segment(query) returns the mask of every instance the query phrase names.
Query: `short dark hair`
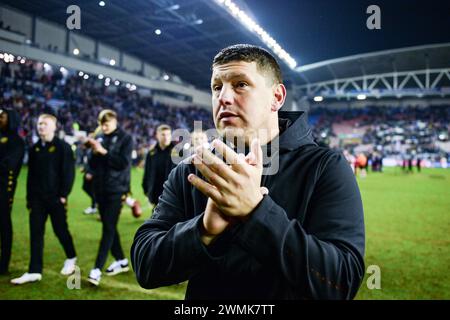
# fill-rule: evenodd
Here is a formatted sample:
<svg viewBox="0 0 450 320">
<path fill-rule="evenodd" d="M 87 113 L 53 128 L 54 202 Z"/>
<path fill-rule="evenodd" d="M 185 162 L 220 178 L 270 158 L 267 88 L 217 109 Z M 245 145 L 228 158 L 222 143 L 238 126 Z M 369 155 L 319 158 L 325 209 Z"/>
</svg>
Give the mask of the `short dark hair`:
<svg viewBox="0 0 450 320">
<path fill-rule="evenodd" d="M 246 44 L 238 44 L 229 46 L 221 50 L 214 58 L 212 66 L 225 64 L 234 61 L 256 62 L 259 71 L 266 72 L 272 75 L 275 83 L 278 84 L 282 83 L 282 76 L 281 69 L 277 61 L 272 54 L 271 54 L 266 50 L 258 46 Z"/>
</svg>

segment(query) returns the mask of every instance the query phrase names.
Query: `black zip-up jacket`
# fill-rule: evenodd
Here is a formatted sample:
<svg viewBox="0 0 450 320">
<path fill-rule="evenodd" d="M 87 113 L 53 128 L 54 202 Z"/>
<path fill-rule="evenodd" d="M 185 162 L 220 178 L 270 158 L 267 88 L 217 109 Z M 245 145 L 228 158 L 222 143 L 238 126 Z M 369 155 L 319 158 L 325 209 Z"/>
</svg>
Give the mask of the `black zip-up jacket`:
<svg viewBox="0 0 450 320">
<path fill-rule="evenodd" d="M 99 195 L 110 195 L 125 194 L 130 191 L 131 157 L 133 145 L 132 137 L 120 128 L 118 128 L 109 135 L 102 134 L 97 138 L 101 143 L 104 148 L 108 151 L 106 155 L 99 155 L 92 153 L 89 162 L 89 166 L 93 173 L 94 194 Z"/>
<path fill-rule="evenodd" d="M 37 143 L 33 145 L 29 151 L 29 160 L 28 165 L 29 167 L 27 179 L 27 198 L 28 204 L 36 200 L 50 200 L 62 197 L 67 198 L 71 191 L 74 183 L 75 173 L 75 159 L 74 154 L 69 144 L 55 136 L 52 141 L 44 143 L 40 138 Z"/>
<path fill-rule="evenodd" d="M 144 192 L 148 197 L 152 203 L 156 203 L 157 198 L 162 194 L 163 188 L 163 184 L 167 179 L 170 172 L 175 166 L 171 158 L 173 148 L 174 144 L 172 143 L 163 150 L 160 147 L 158 143 L 156 146 L 149 150 L 146 157 L 144 175 L 142 185 Z"/>
<path fill-rule="evenodd" d="M 20 172 L 22 166 L 24 154 L 25 146 L 23 139 L 19 136 L 17 132 L 20 122 L 20 118 L 17 112 L 13 110 L 1 109 L 8 114 L 8 128 L 4 131 L 0 131 L 0 193 L 5 193 L 14 194 L 16 186 L 17 178 Z"/>
<path fill-rule="evenodd" d="M 268 188 L 269 192 L 250 215 L 248 220 L 229 228 L 207 247 L 201 242 L 201 226 L 207 199 L 187 181 L 187 176 L 191 173 L 201 176 L 192 164 L 180 163 L 171 173 L 165 184 L 163 193 L 151 219 L 138 229 L 131 250 L 131 259 L 139 284 L 145 288 L 154 288 L 189 281 L 185 299 L 352 299 L 356 294 L 364 275 L 364 263 L 365 235 L 362 202 L 355 177 L 342 154 L 316 145 L 313 140 L 304 113 L 280 112 L 279 161 L 279 171 L 274 175 L 262 176 L 262 184 Z M 282 120 L 287 117 L 294 121 Z"/>
</svg>

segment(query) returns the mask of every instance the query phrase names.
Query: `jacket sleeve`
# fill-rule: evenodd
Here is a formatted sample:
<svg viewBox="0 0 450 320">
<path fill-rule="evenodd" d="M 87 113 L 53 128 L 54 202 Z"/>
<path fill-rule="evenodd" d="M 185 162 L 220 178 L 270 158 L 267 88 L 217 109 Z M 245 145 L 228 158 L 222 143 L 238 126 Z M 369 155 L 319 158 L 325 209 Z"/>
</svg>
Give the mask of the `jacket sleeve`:
<svg viewBox="0 0 450 320">
<path fill-rule="evenodd" d="M 234 241 L 238 241 L 242 247 L 263 264 L 272 267 L 289 285 L 299 288 L 301 294 L 316 299 L 352 299 L 356 294 L 364 275 L 364 257 L 365 235 L 362 202 L 357 184 L 353 174 L 342 156 L 334 153 L 328 160 L 324 170 L 315 187 L 311 206 L 308 210 L 303 226 L 295 219 L 289 219 L 284 209 L 274 202 L 269 195 L 265 196 L 246 222 L 242 226 Z"/>
<path fill-rule="evenodd" d="M 60 197 L 67 198 L 71 191 L 74 183 L 75 175 L 75 161 L 74 154 L 71 148 L 67 143 L 63 143 L 63 152 L 62 159 L 61 170 L 60 174 L 62 178 L 61 180 L 60 193 Z"/>
<path fill-rule="evenodd" d="M 127 135 L 122 141 L 118 152 L 109 152 L 104 156 L 107 162 L 110 167 L 116 170 L 125 170 L 131 163 L 131 159 L 133 146 L 133 142 L 131 136 Z"/>
<path fill-rule="evenodd" d="M 150 180 L 151 172 L 151 161 L 150 150 L 147 154 L 145 162 L 144 173 L 143 179 L 142 182 L 142 187 L 145 195 L 148 195 L 150 183 L 149 178 Z"/>
<path fill-rule="evenodd" d="M 170 174 L 168 179 L 164 184 L 164 189 L 159 202 L 154 211 L 152 218 L 147 221 L 137 230 L 131 249 L 131 261 L 139 284 L 145 288 L 154 288 L 179 283 L 187 280 L 200 270 L 212 258 L 201 241 L 199 225 L 202 223 L 203 213 L 190 219 L 186 218 L 185 210 L 191 210 L 186 208 L 182 193 L 183 186 L 182 179 L 186 179 L 182 172 L 182 165 L 178 165 Z"/>
<path fill-rule="evenodd" d="M 9 171 L 13 171 L 16 178 L 20 171 L 22 165 L 24 154 L 24 150 L 25 148 L 23 140 L 17 137 L 14 142 L 10 144 L 12 148 L 8 148 L 8 153 L 1 159 L 0 164 L 0 175 L 5 176 L 9 175 Z"/>
<path fill-rule="evenodd" d="M 28 207 L 32 198 L 32 184 L 34 180 L 33 177 L 35 169 L 34 168 L 34 146 L 31 146 L 28 150 L 28 165 L 27 184 L 27 193 L 26 195 L 27 205 Z"/>
</svg>

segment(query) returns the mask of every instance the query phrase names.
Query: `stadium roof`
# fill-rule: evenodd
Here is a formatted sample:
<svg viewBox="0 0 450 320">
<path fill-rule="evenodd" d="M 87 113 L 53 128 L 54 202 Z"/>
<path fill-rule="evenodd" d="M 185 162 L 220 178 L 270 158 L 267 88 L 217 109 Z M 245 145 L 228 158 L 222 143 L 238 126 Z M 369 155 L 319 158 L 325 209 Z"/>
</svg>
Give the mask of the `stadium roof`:
<svg viewBox="0 0 450 320">
<path fill-rule="evenodd" d="M 450 2 L 445 0 L 426 1 L 416 0 L 401 1 L 383 0 L 376 1 L 381 8 L 382 30 L 368 30 L 366 26 L 366 8 L 372 4 L 372 0 L 348 1 L 233 0 L 274 37 L 295 59 L 303 72 L 299 74 L 282 63 L 284 78 L 296 85 L 337 77 L 376 72 L 420 66 L 426 64 L 440 63 L 442 53 L 449 48 L 409 50 L 405 52 L 392 50 L 384 52 L 377 51 L 394 48 L 415 46 L 430 43 L 450 43 L 450 20 L 448 16 Z M 64 25 L 68 16 L 66 10 L 69 5 L 75 4 L 81 7 L 82 29 L 76 31 L 113 46 L 153 64 L 166 71 L 178 75 L 184 80 L 204 89 L 209 88 L 211 60 L 214 54 L 227 45 L 238 43 L 250 43 L 264 46 L 261 41 L 212 0 L 104 0 L 105 6 L 99 6 L 99 0 L 48 0 L 44 1 L 24 0 L 2 0 L 2 3 L 42 18 Z M 157 28 L 161 29 L 161 36 L 154 35 Z M 373 54 L 353 55 L 363 52 L 377 52 Z M 350 58 L 334 59 L 346 56 Z M 318 61 L 325 63 L 311 64 Z"/>
<path fill-rule="evenodd" d="M 178 75 L 184 80 L 204 89 L 209 88 L 210 80 L 210 65 L 215 54 L 225 46 L 238 43 L 249 43 L 262 45 L 261 41 L 244 28 L 227 13 L 211 0 L 189 0 L 179 1 L 179 7 L 175 7 L 177 1 L 149 0 L 117 1 L 105 0 L 105 6 L 99 6 L 98 1 L 49 0 L 44 1 L 24 0 L 4 0 L 3 3 L 33 15 L 65 26 L 68 15 L 65 11 L 69 5 L 76 4 L 81 8 L 81 30 L 76 31 L 122 50 L 123 52 L 134 55 L 168 72 Z M 160 35 L 155 34 L 156 29 L 162 30 Z"/>
<path fill-rule="evenodd" d="M 320 82 L 335 79 L 340 79 L 358 77 L 369 75 L 421 70 L 429 69 L 450 68 L 450 42 L 448 43 L 426 45 L 395 49 L 354 55 L 350 56 L 327 60 L 298 67 L 296 70 L 301 75 L 303 84 Z"/>
</svg>

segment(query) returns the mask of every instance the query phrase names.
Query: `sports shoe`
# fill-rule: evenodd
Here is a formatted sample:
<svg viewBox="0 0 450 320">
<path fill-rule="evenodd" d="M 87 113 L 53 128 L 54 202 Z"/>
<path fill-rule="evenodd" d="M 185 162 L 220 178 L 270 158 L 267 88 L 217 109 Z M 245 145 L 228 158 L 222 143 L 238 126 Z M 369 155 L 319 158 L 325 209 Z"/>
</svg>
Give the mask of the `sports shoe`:
<svg viewBox="0 0 450 320">
<path fill-rule="evenodd" d="M 64 265 L 61 271 L 61 274 L 67 276 L 72 274 L 75 272 L 76 262 L 77 258 L 75 256 L 74 258 L 68 259 L 65 260 Z"/>
<path fill-rule="evenodd" d="M 84 210 L 84 214 L 89 215 L 95 214 L 97 212 L 97 208 L 93 207 L 89 207 Z"/>
<path fill-rule="evenodd" d="M 42 277 L 41 273 L 24 273 L 21 277 L 17 278 L 11 280 L 11 283 L 17 285 L 39 281 L 41 281 Z"/>
<path fill-rule="evenodd" d="M 88 278 L 88 282 L 89 282 L 94 285 L 97 286 L 99 285 L 101 278 L 101 276 L 102 272 L 97 268 L 91 270 Z"/>
<path fill-rule="evenodd" d="M 127 272 L 129 271 L 128 260 L 126 259 L 122 259 L 124 260 L 115 261 L 107 268 L 106 273 L 108 276 L 112 276 L 121 273 Z"/>
<path fill-rule="evenodd" d="M 132 214 L 135 218 L 139 218 L 142 214 L 142 209 L 139 201 L 137 200 L 135 200 L 134 205 L 132 207 Z"/>
</svg>

